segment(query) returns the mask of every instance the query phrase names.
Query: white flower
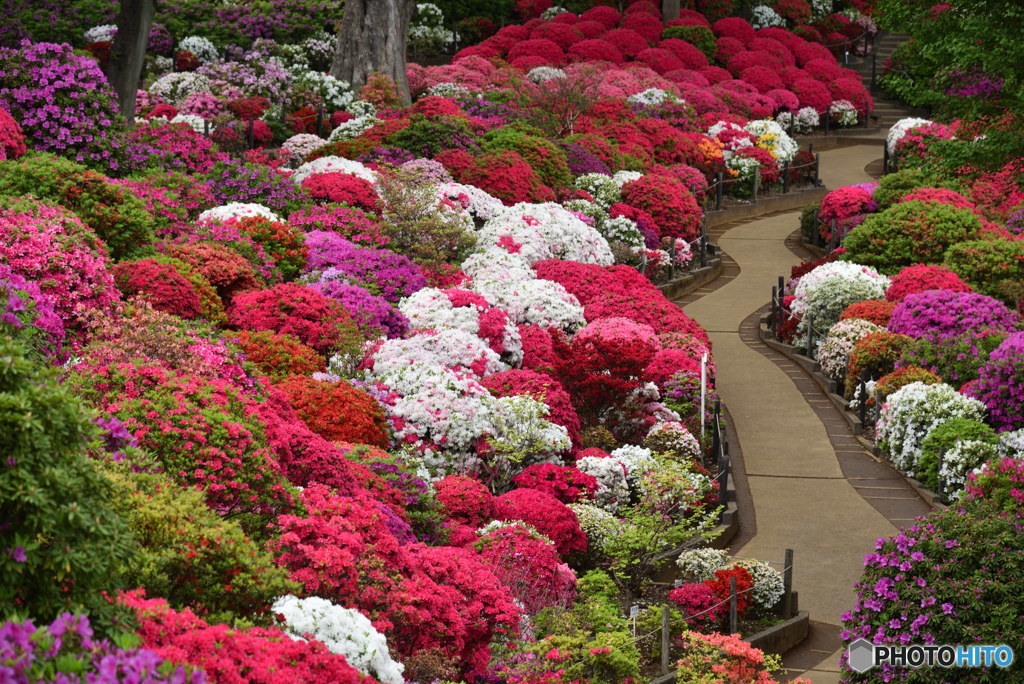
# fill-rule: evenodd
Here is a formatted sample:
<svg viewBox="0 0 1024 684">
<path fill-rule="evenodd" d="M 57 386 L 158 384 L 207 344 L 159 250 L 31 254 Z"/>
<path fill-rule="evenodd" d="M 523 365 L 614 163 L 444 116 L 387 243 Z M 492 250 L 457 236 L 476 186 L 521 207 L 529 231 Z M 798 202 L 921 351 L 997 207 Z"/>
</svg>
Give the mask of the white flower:
<svg viewBox="0 0 1024 684">
<path fill-rule="evenodd" d="M 621 189 L 625 184 L 642 178 L 644 174 L 639 172 L 626 170 L 622 170 L 615 173 L 612 177 L 617 186 Z"/>
<path fill-rule="evenodd" d="M 792 125 L 793 131 L 799 134 L 811 133 L 820 123 L 820 118 L 818 113 L 813 107 L 803 107 L 797 111 L 795 120 Z M 790 121 L 793 117 L 793 114 L 789 112 L 782 112 L 777 115 L 776 120 L 786 131 L 790 128 Z"/>
<path fill-rule="evenodd" d="M 598 206 L 606 210 L 612 205 L 621 201 L 621 184 L 613 177 L 598 173 L 590 173 L 579 176 L 573 183 L 576 188 L 587 192 L 593 197 Z"/>
<path fill-rule="evenodd" d="M 487 221 L 477 235 L 477 250 L 482 251 L 498 245 L 500 241 L 507 238 L 521 245 L 520 253 L 531 263 L 547 259 L 561 259 L 608 266 L 615 262 L 607 241 L 599 232 L 559 204 L 549 202 L 541 204 L 520 203 L 503 209 L 493 218 Z"/>
<path fill-rule="evenodd" d="M 354 100 L 354 95 L 349 83 L 324 73 L 312 70 L 306 70 L 296 76 L 295 87 L 305 87 L 319 95 L 328 111 L 347 108 Z"/>
<path fill-rule="evenodd" d="M 999 435 L 999 449 L 1002 456 L 1018 458 L 1024 458 L 1024 429 L 1020 429 L 1015 431 L 1004 432 Z"/>
<path fill-rule="evenodd" d="M 869 321 L 861 319 L 850 319 L 839 322 L 831 328 L 822 342 L 818 351 L 818 359 L 822 372 L 831 379 L 837 381 L 844 379 L 849 362 L 849 356 L 856 342 L 870 334 L 877 332 L 883 332 L 885 329 Z"/>
<path fill-rule="evenodd" d="M 85 43 L 101 42 L 112 42 L 117 32 L 118 27 L 112 23 L 105 25 L 98 25 L 86 30 L 84 33 Z"/>
<path fill-rule="evenodd" d="M 333 172 L 350 174 L 372 183 L 376 183 L 376 172 L 357 161 L 335 156 L 326 156 L 301 165 L 292 175 L 292 180 L 297 184 L 301 184 L 303 180 L 313 175 Z"/>
<path fill-rule="evenodd" d="M 279 222 L 284 220 L 268 208 L 260 204 L 232 202 L 228 204 L 215 207 L 202 212 L 198 217 L 197 221 L 210 221 L 223 222 L 233 218 L 256 216 Z"/>
<path fill-rule="evenodd" d="M 561 69 L 545 66 L 536 67 L 528 72 L 527 79 L 534 83 L 540 84 L 553 79 L 564 79 L 567 73 Z"/>
<path fill-rule="evenodd" d="M 952 418 L 959 417 L 982 421 L 985 416 L 985 405 L 976 399 L 963 396 L 947 384 L 928 385 L 920 381 L 906 385 L 887 397 L 881 409 L 876 426 L 876 434 L 879 445 L 889 456 L 896 468 L 913 477 L 921 454 L 921 444 L 934 428 Z"/>
<path fill-rule="evenodd" d="M 400 391 L 406 388 L 402 381 L 403 374 L 418 366 L 424 365 L 433 368 L 446 368 L 471 377 L 480 378 L 508 369 L 495 352 L 489 348 L 486 342 L 471 332 L 455 327 L 447 327 L 442 332 L 420 331 L 405 339 L 395 339 L 384 342 L 373 355 L 373 367 L 368 373 L 374 378 Z"/>
<path fill-rule="evenodd" d="M 209 77 L 193 72 L 173 72 L 164 75 L 157 79 L 149 88 L 148 92 L 152 95 L 169 103 L 176 104 L 180 102 L 190 95 L 201 92 L 211 92 L 212 86 Z"/>
<path fill-rule="evenodd" d="M 277 598 L 271 611 L 285 620 L 284 630 L 297 640 L 304 641 L 304 635 L 308 634 L 325 645 L 331 653 L 343 655 L 351 666 L 385 684 L 404 684 L 404 666 L 391 658 L 385 636 L 379 633 L 365 616 L 355 609 L 344 608 L 319 597 L 298 598 L 292 595 Z"/>
<path fill-rule="evenodd" d="M 652 427 L 645 438 L 645 445 L 656 451 L 670 451 L 683 460 L 693 460 L 702 457 L 702 449 L 700 443 L 688 429 L 679 422 L 668 421 L 659 423 Z"/>
<path fill-rule="evenodd" d="M 839 316 L 846 307 L 855 302 L 883 298 L 891 279 L 878 273 L 874 268 L 850 262 L 836 261 L 819 266 L 801 277 L 796 287 L 791 309 L 794 314 L 800 316 L 797 345 L 804 344 L 808 330 L 808 317 L 816 332 L 816 336 L 821 338 L 838 322 Z"/>
<path fill-rule="evenodd" d="M 911 117 L 898 120 L 890 129 L 887 135 L 886 144 L 890 155 L 895 154 L 895 147 L 899 140 L 903 138 L 910 130 L 919 126 L 933 124 L 932 120 L 922 118 Z"/>
<path fill-rule="evenodd" d="M 178 45 L 178 51 L 187 51 L 194 55 L 201 62 L 206 63 L 218 60 L 220 55 L 215 45 L 206 37 L 194 36 L 188 36 L 181 40 Z"/>
<path fill-rule="evenodd" d="M 785 585 L 783 575 L 768 563 L 763 561 L 752 559 L 740 559 L 733 562 L 729 567 L 737 567 L 746 569 L 750 575 L 753 585 L 751 592 L 751 597 L 756 605 L 763 610 L 771 610 L 782 597 L 785 591 Z"/>
<path fill-rule="evenodd" d="M 598 506 L 586 503 L 574 503 L 567 505 L 576 515 L 582 530 L 587 535 L 588 547 L 588 552 L 596 554 L 603 553 L 608 541 L 621 534 L 624 526 L 621 520 L 612 513 Z"/>
<path fill-rule="evenodd" d="M 686 550 L 681 553 L 676 562 L 683 580 L 697 584 L 715 578 L 714 572 L 726 568 L 729 555 L 723 550 L 708 548 Z"/>
<path fill-rule="evenodd" d="M 629 489 L 625 470 L 621 462 L 613 458 L 587 456 L 576 460 L 576 466 L 580 471 L 595 477 L 598 482 L 598 489 L 595 495 L 595 503 L 603 509 L 613 512 L 621 505 L 628 504 L 629 500 Z"/>
<path fill-rule="evenodd" d="M 640 446 L 627 444 L 611 452 L 611 457 L 623 465 L 626 471 L 627 481 L 636 485 L 645 473 L 657 467 L 657 463 L 653 457 L 651 450 Z"/>
<path fill-rule="evenodd" d="M 313 134 L 297 134 L 284 141 L 281 146 L 281 150 L 287 154 L 290 160 L 297 162 L 303 159 L 314 150 L 327 144 L 327 140 Z"/>
<path fill-rule="evenodd" d="M 583 308 L 575 296 L 566 291 L 561 284 L 543 279 L 513 280 L 499 276 L 488 276 L 474 281 L 471 289 L 484 295 L 502 309 L 518 324 L 536 325 L 545 328 L 557 328 L 569 333 L 575 332 L 586 325 Z"/>
<path fill-rule="evenodd" d="M 832 101 L 829 110 L 830 114 L 839 126 L 852 126 L 856 124 L 858 119 L 858 113 L 856 107 L 849 100 L 843 99 Z"/>
<path fill-rule="evenodd" d="M 654 106 L 662 104 L 667 101 L 672 103 L 678 99 L 670 92 L 657 88 L 650 88 L 639 93 L 630 96 L 626 99 L 630 104 L 639 105 Z"/>
<path fill-rule="evenodd" d="M 485 221 L 495 217 L 504 207 L 502 202 L 485 191 L 475 186 L 450 182 L 440 184 L 438 188 L 440 196 L 461 204 L 471 217 Z"/>
<path fill-rule="evenodd" d="M 781 168 L 785 162 L 792 161 L 799 149 L 798 143 L 789 136 L 778 122 L 766 119 L 749 121 L 743 128 L 758 138 L 756 146 L 769 151 L 775 159 Z"/>
<path fill-rule="evenodd" d="M 561 14 L 569 13 L 569 11 L 564 7 L 556 5 L 553 5 L 546 10 L 542 13 L 540 18 L 544 20 L 549 20 Z"/>
<path fill-rule="evenodd" d="M 170 120 L 170 123 L 175 124 L 188 124 L 197 134 L 205 134 L 208 128 L 208 124 L 205 119 L 197 115 L 179 113 Z"/>
<path fill-rule="evenodd" d="M 968 474 L 975 472 L 987 462 L 999 456 L 999 450 L 997 446 L 986 442 L 975 440 L 961 440 L 943 455 L 941 465 L 939 469 L 938 478 L 941 489 L 948 495 L 961 492 L 965 486 Z"/>
<path fill-rule="evenodd" d="M 452 99 L 464 96 L 469 94 L 469 89 L 464 86 L 455 83 L 445 82 L 433 85 L 427 88 L 427 94 Z"/>
<path fill-rule="evenodd" d="M 759 29 L 780 26 L 784 26 L 785 22 L 779 14 L 771 7 L 765 5 L 754 7 L 751 13 L 751 25 L 755 29 Z"/>
</svg>

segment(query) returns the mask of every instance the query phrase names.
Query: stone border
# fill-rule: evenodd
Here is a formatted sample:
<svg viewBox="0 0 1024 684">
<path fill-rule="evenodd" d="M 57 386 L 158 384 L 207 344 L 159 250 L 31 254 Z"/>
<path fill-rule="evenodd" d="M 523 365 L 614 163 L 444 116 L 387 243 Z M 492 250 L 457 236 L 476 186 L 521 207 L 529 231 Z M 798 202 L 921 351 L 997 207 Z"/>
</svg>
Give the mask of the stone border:
<svg viewBox="0 0 1024 684">
<path fill-rule="evenodd" d="M 780 342 L 770 337 L 768 320 L 771 314 L 762 317 L 760 321 L 759 334 L 762 342 L 776 351 L 784 355 L 791 361 L 801 366 L 819 386 L 849 425 L 852 432 L 871 454 L 880 460 L 887 461 L 886 457 L 877 445 L 863 437 L 864 427 L 857 415 L 849 409 L 849 405 L 845 398 L 836 393 L 837 383 L 821 372 L 819 364 L 800 352 L 797 347 Z M 928 505 L 934 509 L 944 509 L 949 507 L 942 503 L 939 495 L 928 489 L 920 482 L 896 470 L 909 487 Z"/>
<path fill-rule="evenodd" d="M 696 269 L 666 283 L 657 286 L 667 299 L 672 300 L 684 296 L 717 279 L 722 271 L 722 260 L 720 255 L 708 259 L 707 266 Z M 716 248 L 713 244 L 708 246 Z"/>
<path fill-rule="evenodd" d="M 749 643 L 754 647 L 773 654 L 782 654 L 802 642 L 808 635 L 810 622 L 808 611 L 799 611 L 795 616 L 779 624 L 774 625 L 743 640 Z M 652 679 L 650 684 L 670 684 L 676 681 L 676 669 Z"/>
</svg>

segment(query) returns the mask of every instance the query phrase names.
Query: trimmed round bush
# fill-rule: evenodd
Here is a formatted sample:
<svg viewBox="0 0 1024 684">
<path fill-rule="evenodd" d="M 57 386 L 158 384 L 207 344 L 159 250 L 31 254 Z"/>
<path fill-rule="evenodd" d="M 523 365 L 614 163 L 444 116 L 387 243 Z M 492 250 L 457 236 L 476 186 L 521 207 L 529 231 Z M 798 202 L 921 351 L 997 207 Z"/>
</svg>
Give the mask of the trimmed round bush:
<svg viewBox="0 0 1024 684">
<path fill-rule="evenodd" d="M 990 355 L 988 360 L 979 370 L 977 380 L 969 384 L 964 390 L 965 394 L 982 401 L 988 410 L 988 421 L 1000 432 L 1024 428 L 1024 331 L 1008 336 Z"/>
<path fill-rule="evenodd" d="M 951 245 L 945 252 L 944 261 L 951 269 L 978 292 L 995 297 L 1003 297 L 1005 284 L 1024 281 L 1024 240 L 1012 240 L 998 238 L 991 239 L 966 241 Z"/>
<path fill-rule="evenodd" d="M 890 331 L 907 335 L 916 338 L 927 336 L 938 338 L 950 338 L 972 332 L 977 333 L 984 331 L 1013 331 L 1021 325 L 1021 317 L 996 299 L 975 292 L 956 292 L 945 290 L 932 290 L 908 295 L 894 310 L 888 327 Z"/>
<path fill-rule="evenodd" d="M 887 300 L 898 304 L 909 295 L 937 289 L 959 292 L 969 292 L 973 289 L 947 266 L 937 265 L 914 264 L 903 268 L 892 277 L 890 286 L 885 295 Z"/>
<path fill-rule="evenodd" d="M 899 268 L 918 263 L 940 263 L 946 250 L 952 245 L 973 238 L 981 229 L 981 222 L 978 216 L 969 210 L 956 208 L 948 205 L 912 201 L 899 204 L 889 209 L 869 216 L 844 239 L 843 247 L 847 250 L 842 259 L 871 266 L 887 273 L 895 273 Z"/>
<path fill-rule="evenodd" d="M 149 259 L 137 261 L 122 262 L 111 267 L 111 271 L 118 289 L 126 296 L 140 295 L 149 300 L 155 309 L 176 315 L 186 319 L 193 319 L 200 316 L 201 310 L 199 298 L 191 283 L 172 266 Z"/>
</svg>

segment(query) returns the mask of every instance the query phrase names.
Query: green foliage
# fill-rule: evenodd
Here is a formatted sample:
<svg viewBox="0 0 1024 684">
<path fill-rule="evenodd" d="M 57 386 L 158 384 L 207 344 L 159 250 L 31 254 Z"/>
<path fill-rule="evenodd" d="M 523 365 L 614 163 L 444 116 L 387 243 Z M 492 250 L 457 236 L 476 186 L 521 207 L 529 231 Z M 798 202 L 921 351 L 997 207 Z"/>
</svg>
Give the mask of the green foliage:
<svg viewBox="0 0 1024 684">
<path fill-rule="evenodd" d="M 821 201 L 806 205 L 802 210 L 800 217 L 800 228 L 802 237 L 805 241 L 810 242 L 815 234 L 816 211 L 820 209 Z"/>
<path fill-rule="evenodd" d="M 663 39 L 675 38 L 683 40 L 691 44 L 705 54 L 709 60 L 714 60 L 717 50 L 717 45 L 714 33 L 708 28 L 704 26 L 672 26 L 666 28 L 663 33 Z"/>
<path fill-rule="evenodd" d="M 384 207 L 381 214 L 381 222 L 391 241 L 389 248 L 414 260 L 428 270 L 439 268 L 446 264 L 461 262 L 475 245 L 475 238 L 472 232 L 472 223 L 466 223 L 453 211 L 438 205 L 435 185 L 426 183 L 414 172 L 395 168 L 386 170 L 379 174 L 376 189 Z"/>
<path fill-rule="evenodd" d="M 454 117 L 430 117 L 420 114 L 414 114 L 409 117 L 410 125 L 386 138 L 387 144 L 402 148 L 422 157 L 431 158 L 443 150 L 464 145 L 473 145 L 474 135 L 465 119 Z"/>
<path fill-rule="evenodd" d="M 914 46 L 894 55 L 894 60 L 911 72 L 914 82 L 890 82 L 889 87 L 915 105 L 934 104 L 953 109 L 955 115 L 959 100 L 976 98 L 951 97 L 945 93 L 946 84 L 953 77 L 953 68 L 972 69 L 1005 78 L 1002 91 L 992 106 L 1002 108 L 1011 107 L 1020 101 L 1022 80 L 1019 37 L 1024 25 L 1024 5 L 1017 3 L 995 3 L 984 0 L 963 0 L 954 6 L 902 0 L 878 0 L 875 14 L 879 19 L 882 28 L 893 33 L 909 35 L 914 41 Z"/>
<path fill-rule="evenodd" d="M 934 69 L 922 56 L 920 42 L 909 40 L 897 46 L 890 59 L 888 71 L 879 77 L 879 86 L 888 97 L 914 106 L 921 107 L 937 104 L 938 94 L 929 87 Z"/>
<path fill-rule="evenodd" d="M 928 187 L 942 187 L 935 183 L 934 179 L 920 169 L 911 169 L 907 168 L 886 175 L 881 178 L 877 187 L 871 196 L 878 204 L 878 210 L 880 211 L 890 208 L 906 195 L 915 190 Z"/>
<path fill-rule="evenodd" d="M 980 293 L 997 298 L 1005 297 L 1005 283 L 1024 281 L 1024 241 L 999 238 L 967 241 L 952 245 L 945 253 L 945 263 L 965 281 Z M 1016 305 L 1016 301 L 1006 296 L 1004 300 L 1011 308 Z"/>
<path fill-rule="evenodd" d="M 58 43 L 65 42 L 75 46 L 82 46 L 85 42 L 83 35 L 84 29 L 93 26 L 112 23 L 118 8 L 117 2 L 110 0 L 76 0 L 72 2 L 46 3 L 44 8 L 41 3 L 27 2 L 4 3 L 3 17 L 0 21 L 0 46 L 17 47 L 20 38 L 26 36 L 37 42 L 44 41 Z"/>
<path fill-rule="evenodd" d="M 115 261 L 146 255 L 154 238 L 151 228 L 155 218 L 147 211 L 144 201 L 138 198 L 128 189 L 115 185 L 107 178 L 79 164 L 44 153 L 30 153 L 17 160 L 0 164 L 0 194 L 11 198 L 31 193 L 40 199 L 62 205 L 74 213 L 103 240 Z"/>
<path fill-rule="evenodd" d="M 60 387 L 56 370 L 35 368 L 26 358 L 24 348 L 6 337 L 0 337 L 0 450 L 6 463 L 0 473 L 0 508 L 4 522 L 0 532 L 0 577 L 0 614 L 6 619 L 20 613 L 40 622 L 49 622 L 63 611 L 85 612 L 107 630 L 122 614 L 100 594 L 104 591 L 115 591 L 123 586 L 117 568 L 132 560 L 133 544 L 124 520 L 112 509 L 112 488 L 85 453 L 84 446 L 95 430 L 81 404 Z"/>
<path fill-rule="evenodd" d="M 564 681 L 586 681 L 592 684 L 619 684 L 639 674 L 639 653 L 632 639 L 632 634 L 626 630 L 589 635 L 584 633 L 566 634 L 553 634 L 524 648 L 523 652 L 532 653 L 543 663 L 554 648 L 557 652 L 557 669 L 563 672 Z"/>
<path fill-rule="evenodd" d="M 205 505 L 202 491 L 179 486 L 164 475 L 135 475 L 110 471 L 109 476 L 117 491 L 115 508 L 126 520 L 139 545 L 138 552 L 123 568 L 124 575 L 132 578 L 133 584 L 146 589 L 148 596 L 165 598 L 174 609 L 190 608 L 210 622 L 233 622 L 241 618 L 266 617 L 270 606 L 277 596 L 299 593 L 300 586 L 288 579 L 288 570 L 277 566 L 263 546 L 250 539 L 234 521 L 222 518 Z"/>
<path fill-rule="evenodd" d="M 960 139 L 948 140 L 936 140 L 930 144 L 929 153 L 923 162 L 923 168 L 936 175 L 956 178 L 963 167 L 970 166 L 985 171 L 996 171 L 1010 159 L 1024 157 L 1024 136 L 1020 135 L 1021 109 L 996 119 L 987 119 L 982 121 L 983 127 L 976 135 L 966 136 L 962 133 Z"/>
<path fill-rule="evenodd" d="M 847 235 L 843 242 L 846 252 L 841 258 L 848 261 L 873 267 L 884 273 L 895 273 L 902 267 L 919 263 L 930 264 L 940 263 L 946 249 L 952 245 L 972 238 L 981 230 L 980 218 L 970 210 L 937 203 L 914 201 L 901 203 L 882 212 L 868 216 L 866 220 Z"/>
<path fill-rule="evenodd" d="M 966 418 L 956 417 L 941 423 L 929 433 L 922 443 L 922 450 L 915 473 L 924 486 L 933 491 L 939 491 L 939 470 L 942 464 L 942 455 L 951 449 L 960 441 L 979 441 L 997 446 L 999 438 L 991 427 L 982 422 Z"/>
<path fill-rule="evenodd" d="M 480 16 L 486 17 L 500 25 L 515 22 L 515 0 L 437 0 L 434 4 L 439 7 L 447 19 L 460 19 L 465 17 Z"/>
</svg>

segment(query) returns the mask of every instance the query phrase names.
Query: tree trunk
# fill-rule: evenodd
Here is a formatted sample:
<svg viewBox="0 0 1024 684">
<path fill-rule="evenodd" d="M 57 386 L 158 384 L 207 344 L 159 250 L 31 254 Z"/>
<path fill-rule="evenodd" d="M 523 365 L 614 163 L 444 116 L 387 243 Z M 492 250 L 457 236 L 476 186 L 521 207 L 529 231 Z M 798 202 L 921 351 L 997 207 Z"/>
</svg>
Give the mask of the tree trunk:
<svg viewBox="0 0 1024 684">
<path fill-rule="evenodd" d="M 680 0 L 663 0 L 662 7 L 663 20 L 667 21 L 680 18 L 680 7 L 681 5 Z"/>
<path fill-rule="evenodd" d="M 415 0 L 346 0 L 336 49 L 330 73 L 335 77 L 349 82 L 355 90 L 365 85 L 369 76 L 374 73 L 381 73 L 393 79 L 397 86 L 399 96 L 404 104 L 411 104 L 411 98 L 406 71 L 406 43 L 409 24 L 416 7 Z"/>
<path fill-rule="evenodd" d="M 130 121 L 134 118 L 137 92 L 150 30 L 152 25 L 155 11 L 155 0 L 120 0 L 120 11 L 116 23 L 118 29 L 114 39 L 111 51 L 111 58 L 107 71 L 108 80 L 117 95 L 121 115 Z"/>
</svg>

